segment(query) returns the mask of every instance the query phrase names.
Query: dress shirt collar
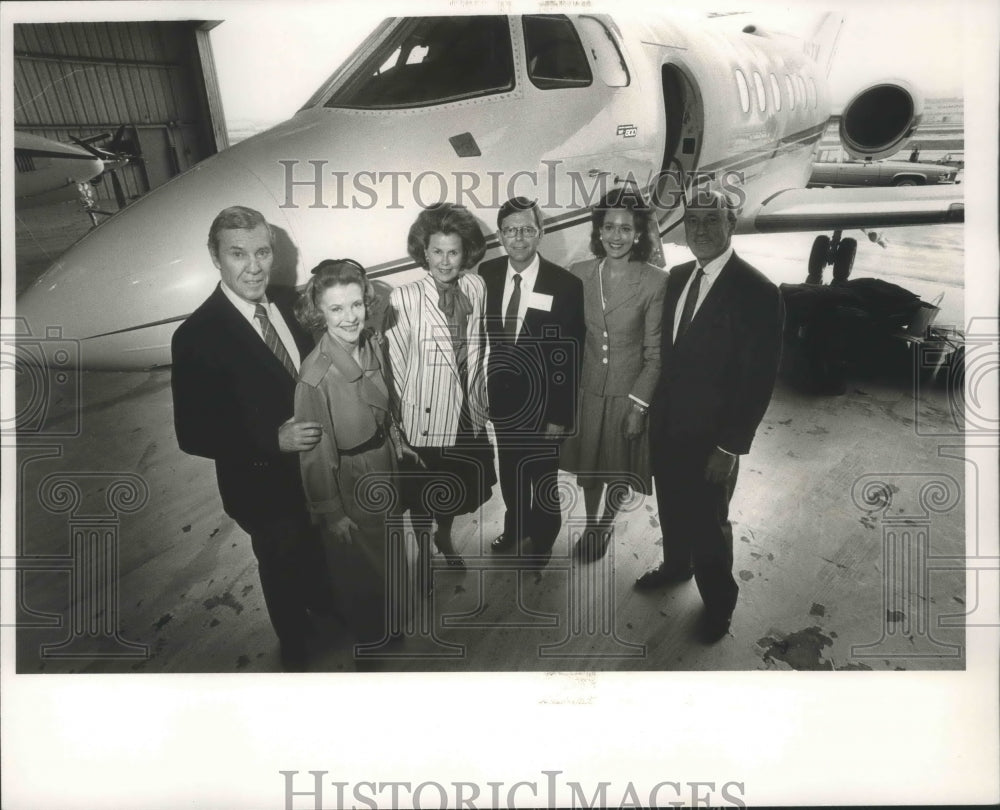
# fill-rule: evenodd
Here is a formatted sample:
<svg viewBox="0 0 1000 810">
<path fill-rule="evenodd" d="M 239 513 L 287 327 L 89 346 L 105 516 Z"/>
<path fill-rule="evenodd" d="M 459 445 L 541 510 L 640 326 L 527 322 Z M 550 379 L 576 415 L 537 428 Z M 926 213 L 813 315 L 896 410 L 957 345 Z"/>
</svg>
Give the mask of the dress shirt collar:
<svg viewBox="0 0 1000 810">
<path fill-rule="evenodd" d="M 732 256 L 734 251 L 731 244 L 723 253 L 703 265 L 696 261 L 696 270 L 700 266 L 707 280 L 714 281 L 715 278 Z"/>
<path fill-rule="evenodd" d="M 228 287 L 225 283 L 220 281 L 220 287 L 223 293 L 238 311 L 252 323 L 254 321 L 256 310 L 256 303 L 252 303 L 244 300 Z M 266 306 L 270 315 L 270 307 L 266 295 L 258 302 Z"/>
<path fill-rule="evenodd" d="M 519 272 L 521 276 L 521 290 L 533 289 L 540 265 L 540 258 L 537 251 L 530 264 L 523 271 L 515 271 L 511 266 L 509 259 L 508 260 L 506 280 L 505 285 L 509 287 L 513 286 L 513 278 L 515 273 Z"/>
</svg>

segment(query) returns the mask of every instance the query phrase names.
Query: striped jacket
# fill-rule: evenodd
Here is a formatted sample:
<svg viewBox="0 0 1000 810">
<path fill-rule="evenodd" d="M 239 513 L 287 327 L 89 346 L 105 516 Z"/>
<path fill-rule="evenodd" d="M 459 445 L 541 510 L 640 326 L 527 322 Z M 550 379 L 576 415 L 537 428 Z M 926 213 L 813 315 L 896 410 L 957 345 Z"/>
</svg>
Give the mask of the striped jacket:
<svg viewBox="0 0 1000 810">
<path fill-rule="evenodd" d="M 438 293 L 429 273 L 422 279 L 394 289 L 390 295 L 385 326 L 392 386 L 406 436 L 411 445 L 446 447 L 455 445 L 463 396 L 461 383 L 446 317 L 438 307 Z M 477 434 L 484 429 L 487 417 L 485 375 L 485 340 L 483 334 L 483 314 L 486 286 L 479 276 L 468 272 L 460 274 L 458 284 L 472 304 L 467 333 L 469 407 L 473 428 Z"/>
</svg>

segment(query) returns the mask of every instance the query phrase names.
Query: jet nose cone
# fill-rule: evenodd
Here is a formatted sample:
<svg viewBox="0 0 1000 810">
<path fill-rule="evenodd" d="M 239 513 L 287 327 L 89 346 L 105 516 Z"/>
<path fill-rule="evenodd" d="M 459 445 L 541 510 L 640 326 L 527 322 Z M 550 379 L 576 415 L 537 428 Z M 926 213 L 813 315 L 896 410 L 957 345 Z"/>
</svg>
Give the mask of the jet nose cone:
<svg viewBox="0 0 1000 810">
<path fill-rule="evenodd" d="M 233 205 L 245 205 L 260 211 L 272 226 L 275 238 L 275 258 L 271 278 L 272 283 L 294 285 L 298 260 L 288 220 L 278 202 L 253 174 L 223 152 L 145 196 L 99 226 L 68 250 L 17 299 L 16 314 L 25 321 L 32 337 L 58 334 L 63 340 L 78 341 L 81 367 L 97 369 L 141 369 L 170 363 L 170 339 L 175 329 L 211 292 L 220 279 L 207 248 L 208 229 L 220 210 Z"/>
</svg>

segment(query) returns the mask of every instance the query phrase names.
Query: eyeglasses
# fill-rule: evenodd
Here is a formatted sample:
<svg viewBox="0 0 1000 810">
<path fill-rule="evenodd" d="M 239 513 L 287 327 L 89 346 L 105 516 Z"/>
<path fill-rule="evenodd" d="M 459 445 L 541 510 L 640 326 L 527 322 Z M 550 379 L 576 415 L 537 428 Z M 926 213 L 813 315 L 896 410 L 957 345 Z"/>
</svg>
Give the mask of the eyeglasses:
<svg viewBox="0 0 1000 810">
<path fill-rule="evenodd" d="M 539 229 L 533 226 L 519 226 L 521 227 L 506 226 L 501 229 L 502 235 L 506 238 L 514 238 L 518 237 L 533 238 L 539 234 Z"/>
</svg>

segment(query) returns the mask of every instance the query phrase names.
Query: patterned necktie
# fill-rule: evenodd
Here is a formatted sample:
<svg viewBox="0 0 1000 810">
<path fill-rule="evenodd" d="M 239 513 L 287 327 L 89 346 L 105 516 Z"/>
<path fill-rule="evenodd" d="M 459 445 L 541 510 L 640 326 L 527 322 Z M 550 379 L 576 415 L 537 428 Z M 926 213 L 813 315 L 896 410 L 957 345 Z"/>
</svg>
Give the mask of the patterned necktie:
<svg viewBox="0 0 1000 810">
<path fill-rule="evenodd" d="M 702 269 L 698 268 L 687 295 L 681 315 L 677 333 L 677 340 L 682 336 L 690 324 L 694 314 L 700 290 L 701 279 L 705 275 Z"/>
<path fill-rule="evenodd" d="M 520 289 L 521 276 L 518 272 L 513 275 L 514 287 L 506 310 L 504 322 L 504 331 L 510 338 L 516 340 L 518 329 L 518 318 L 520 298 Z"/>
<path fill-rule="evenodd" d="M 260 324 L 264 340 L 267 346 L 283 365 L 293 378 L 297 378 L 297 371 L 281 340 L 269 319 L 267 310 L 263 304 L 257 303 L 255 309 L 255 317 Z"/>
</svg>

